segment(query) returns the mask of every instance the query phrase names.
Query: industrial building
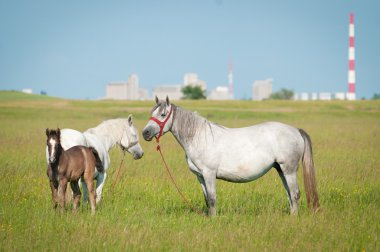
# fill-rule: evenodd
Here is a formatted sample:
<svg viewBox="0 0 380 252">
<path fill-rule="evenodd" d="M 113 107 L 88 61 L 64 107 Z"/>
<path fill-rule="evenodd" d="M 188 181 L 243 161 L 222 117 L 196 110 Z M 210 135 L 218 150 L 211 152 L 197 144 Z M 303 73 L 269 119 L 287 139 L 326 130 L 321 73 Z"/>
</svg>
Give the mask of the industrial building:
<svg viewBox="0 0 380 252">
<path fill-rule="evenodd" d="M 272 84 L 273 80 L 269 78 L 270 79 L 262 80 L 258 80 L 253 83 L 252 88 L 252 99 L 255 100 L 259 101 L 267 99 L 271 96 L 272 92 Z"/>
<path fill-rule="evenodd" d="M 148 95 L 148 94 L 147 90 L 140 88 L 139 87 L 139 79 L 137 75 L 135 74 L 131 74 L 126 82 L 125 81 L 113 82 L 109 83 L 106 87 L 106 99 L 125 100 L 143 100 L 147 99 Z"/>
<path fill-rule="evenodd" d="M 156 96 L 162 99 L 167 96 L 172 100 L 178 100 L 182 98 L 183 96 L 181 89 L 185 86 L 200 86 L 204 92 L 207 88 L 206 82 L 202 80 L 199 79 L 197 74 L 195 73 L 188 73 L 184 75 L 184 79 L 183 84 L 169 85 L 160 85 L 155 87 L 152 93 L 154 98 Z"/>
</svg>

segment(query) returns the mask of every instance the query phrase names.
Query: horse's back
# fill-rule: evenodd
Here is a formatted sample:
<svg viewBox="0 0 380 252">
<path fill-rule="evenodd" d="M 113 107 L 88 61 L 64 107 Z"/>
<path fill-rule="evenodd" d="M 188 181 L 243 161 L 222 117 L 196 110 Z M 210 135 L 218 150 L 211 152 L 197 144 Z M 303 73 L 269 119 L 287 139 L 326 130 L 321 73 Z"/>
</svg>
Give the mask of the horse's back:
<svg viewBox="0 0 380 252">
<path fill-rule="evenodd" d="M 83 133 L 83 134 L 87 142 L 87 146 L 89 147 L 93 147 L 98 153 L 98 155 L 102 163 L 105 170 L 107 170 L 109 166 L 110 162 L 110 160 L 108 152 L 106 148 L 95 134 L 94 134 L 87 131 Z"/>
<path fill-rule="evenodd" d="M 230 128 L 223 132 L 222 137 L 217 140 L 216 145 L 213 145 L 213 154 L 211 160 L 218 160 L 217 165 L 218 172 L 217 177 L 223 179 L 235 182 L 246 182 L 256 179 L 266 173 L 272 167 L 275 162 L 293 164 L 298 163 L 303 154 L 304 142 L 297 128 L 282 123 L 274 122 L 268 122 L 242 128 Z"/>
<path fill-rule="evenodd" d="M 92 174 L 94 171 L 96 159 L 91 149 L 85 146 L 75 146 L 68 149 L 68 150 L 64 152 L 64 159 L 62 159 L 62 165 L 66 167 L 68 175 L 69 173 L 71 178 L 71 179 L 75 180 L 77 179 L 84 174 L 85 170 L 88 169 Z"/>
<path fill-rule="evenodd" d="M 65 128 L 67 129 L 61 129 L 61 144 L 64 150 L 67 150 L 72 147 L 75 146 L 81 145 L 82 146 L 87 146 L 87 142 L 82 132 L 72 129 Z"/>
<path fill-rule="evenodd" d="M 302 154 L 304 149 L 304 141 L 299 131 L 299 129 L 290 125 L 278 122 L 267 122 L 258 124 L 248 128 L 251 133 L 252 140 L 258 143 L 262 146 L 269 146 L 275 156 L 276 160 L 286 159 L 291 155 L 296 155 L 298 160 L 298 156 Z"/>
<path fill-rule="evenodd" d="M 268 122 L 257 125 L 252 127 L 253 136 L 252 141 L 257 141 L 258 145 L 260 146 L 259 149 L 268 151 L 272 155 L 273 161 L 282 164 L 292 167 L 297 166 L 303 154 L 305 144 L 303 138 L 300 133 L 299 129 L 290 125 L 278 122 Z"/>
</svg>

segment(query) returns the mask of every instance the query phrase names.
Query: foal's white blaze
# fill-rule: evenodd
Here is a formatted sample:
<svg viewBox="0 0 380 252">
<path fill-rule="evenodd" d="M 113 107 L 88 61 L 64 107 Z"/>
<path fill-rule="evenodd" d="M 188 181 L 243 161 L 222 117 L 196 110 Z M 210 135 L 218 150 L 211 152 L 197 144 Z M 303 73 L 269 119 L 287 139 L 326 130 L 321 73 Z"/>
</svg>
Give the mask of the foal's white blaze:
<svg viewBox="0 0 380 252">
<path fill-rule="evenodd" d="M 51 150 L 49 158 L 50 162 L 54 162 L 55 160 L 55 147 L 57 143 L 56 140 L 52 139 L 51 140 L 50 138 L 49 143 L 51 147 Z"/>
</svg>

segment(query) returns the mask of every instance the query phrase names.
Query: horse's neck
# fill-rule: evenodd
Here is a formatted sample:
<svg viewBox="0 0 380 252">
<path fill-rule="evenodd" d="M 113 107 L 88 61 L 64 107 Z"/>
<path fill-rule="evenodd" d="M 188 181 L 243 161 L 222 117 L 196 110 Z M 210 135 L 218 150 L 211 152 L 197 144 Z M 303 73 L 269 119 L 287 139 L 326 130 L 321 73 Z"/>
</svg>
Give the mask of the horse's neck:
<svg viewBox="0 0 380 252">
<path fill-rule="evenodd" d="M 198 145 L 197 151 L 202 151 L 202 140 L 213 136 L 213 125 L 209 121 L 193 112 L 183 109 L 179 107 L 175 106 L 174 108 L 173 123 L 171 129 L 172 133 L 183 148 L 187 152 L 195 148 L 190 148 Z"/>
<path fill-rule="evenodd" d="M 50 163 L 50 160 L 49 162 L 53 171 L 56 172 L 58 168 L 59 163 L 61 158 L 64 153 L 64 150 L 61 144 L 59 144 L 58 147 L 56 155 L 56 158 L 54 163 Z"/>
<path fill-rule="evenodd" d="M 94 128 L 89 129 L 85 132 L 96 136 L 97 140 L 104 146 L 107 151 L 108 152 L 117 142 L 121 140 L 121 135 L 118 129 L 116 131 L 112 124 L 111 124 L 108 120 L 107 125 L 100 125 Z"/>
<path fill-rule="evenodd" d="M 108 134 L 103 134 L 105 135 L 97 135 L 99 141 L 100 141 L 107 151 L 108 153 L 109 151 L 117 142 L 117 141 L 113 136 Z"/>
<path fill-rule="evenodd" d="M 95 132 L 92 131 L 88 132 L 84 132 L 92 135 L 92 139 L 96 137 L 96 141 L 94 142 L 99 142 L 103 147 L 104 145 L 105 150 L 108 152 L 116 143 L 117 142 L 113 136 L 108 134 L 98 134 Z M 89 141 L 88 138 L 89 136 L 85 134 L 87 141 Z M 90 142 L 94 143 L 93 139 L 92 142 L 90 139 Z"/>
</svg>

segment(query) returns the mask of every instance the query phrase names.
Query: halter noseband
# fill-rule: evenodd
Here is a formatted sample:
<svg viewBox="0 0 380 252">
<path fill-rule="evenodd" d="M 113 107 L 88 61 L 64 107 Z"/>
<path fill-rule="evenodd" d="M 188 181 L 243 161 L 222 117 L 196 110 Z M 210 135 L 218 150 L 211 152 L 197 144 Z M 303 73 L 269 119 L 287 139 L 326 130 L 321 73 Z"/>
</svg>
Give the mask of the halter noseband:
<svg viewBox="0 0 380 252">
<path fill-rule="evenodd" d="M 171 108 L 168 115 L 164 121 L 161 121 L 154 117 L 150 117 L 150 121 L 151 120 L 157 123 L 157 124 L 160 128 L 160 131 L 158 135 L 156 136 L 155 137 L 158 144 L 159 140 L 159 139 L 162 135 L 163 130 L 172 113 L 173 107 L 171 104 Z"/>
</svg>

